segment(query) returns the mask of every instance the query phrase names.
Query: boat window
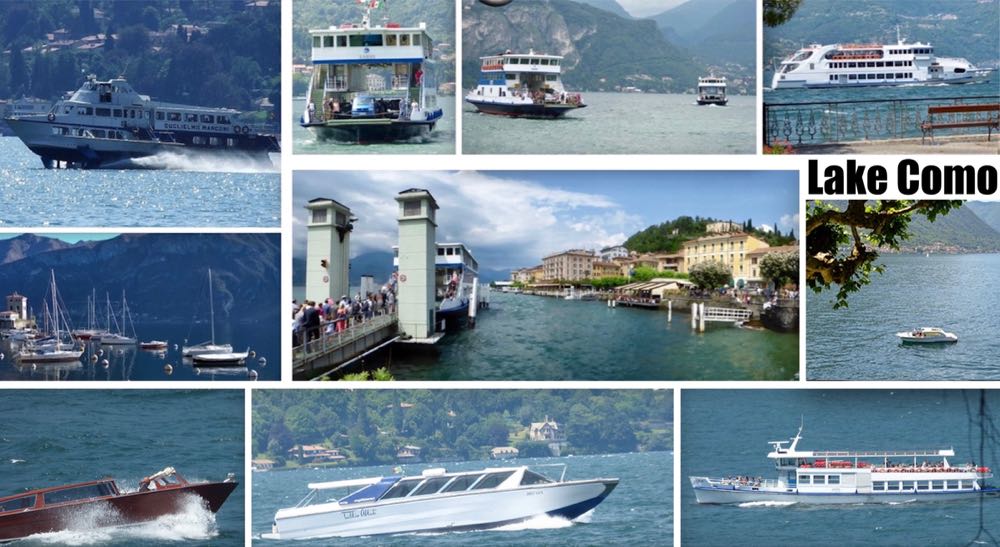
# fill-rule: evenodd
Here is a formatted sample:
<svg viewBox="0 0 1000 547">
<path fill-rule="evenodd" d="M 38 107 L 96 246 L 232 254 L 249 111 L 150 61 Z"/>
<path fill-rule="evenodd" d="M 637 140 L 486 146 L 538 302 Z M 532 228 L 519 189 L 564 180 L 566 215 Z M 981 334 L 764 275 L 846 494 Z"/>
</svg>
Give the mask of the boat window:
<svg viewBox="0 0 1000 547">
<path fill-rule="evenodd" d="M 513 475 L 514 471 L 505 471 L 507 472 L 492 473 L 487 475 L 478 483 L 473 488 L 473 490 L 477 490 L 495 488 L 512 475 Z"/>
<path fill-rule="evenodd" d="M 940 490 L 944 489 L 944 481 L 940 481 L 936 480 L 935 481 L 931 481 L 931 489 L 934 490 Z"/>
<path fill-rule="evenodd" d="M 210 137 L 209 140 L 209 145 L 212 146 L 218 146 L 219 144 L 219 139 L 216 137 Z"/>
<path fill-rule="evenodd" d="M 549 66 L 549 60 L 547 59 L 541 59 L 540 62 L 541 65 Z"/>
<path fill-rule="evenodd" d="M 558 66 L 559 64 L 559 60 L 557 59 L 553 59 L 550 61 L 550 65 L 554 66 Z"/>
<path fill-rule="evenodd" d="M 164 114 L 162 111 L 158 111 L 156 114 L 156 119 L 159 121 L 163 121 L 164 119 Z"/>
<path fill-rule="evenodd" d="M 391 487 L 380 499 L 381 500 L 405 497 L 408 494 L 420 483 L 421 479 L 412 479 L 410 480 L 401 480 Z"/>
<path fill-rule="evenodd" d="M 556 75 L 552 74 L 548 74 L 550 75 L 546 75 L 546 81 L 556 81 L 557 79 Z"/>
<path fill-rule="evenodd" d="M 106 138 L 106 134 L 105 130 L 101 129 L 92 129 L 91 131 L 92 135 L 96 138 Z"/>
<path fill-rule="evenodd" d="M 383 36 L 380 34 L 368 34 L 363 36 L 363 46 L 383 46 Z"/>
<path fill-rule="evenodd" d="M 409 496 L 411 497 L 434 494 L 440 490 L 450 479 L 450 477 L 435 477 L 427 480 Z"/>
<path fill-rule="evenodd" d="M 401 34 L 400 36 L 399 45 L 402 46 L 409 46 L 410 44 L 410 35 L 408 34 Z"/>
<path fill-rule="evenodd" d="M 965 73 L 966 71 L 966 69 L 962 68 L 955 68 L 954 71 L 954 73 Z"/>
<path fill-rule="evenodd" d="M 336 46 L 339 47 L 346 47 L 348 42 L 347 41 L 347 36 L 345 35 L 339 35 L 337 36 L 336 37 Z"/>
<path fill-rule="evenodd" d="M 913 490 L 914 488 L 914 481 L 902 481 L 902 489 L 905 490 Z"/>
<path fill-rule="evenodd" d="M 929 481 L 918 481 L 917 484 L 917 490 L 928 490 L 929 488 Z"/>
<path fill-rule="evenodd" d="M 438 248 L 437 251 L 438 256 L 444 256 L 445 252 L 445 249 L 443 248 Z"/>
<path fill-rule="evenodd" d="M 517 79 L 517 74 L 511 73 L 508 73 L 504 75 L 507 80 L 516 81 Z"/>
<path fill-rule="evenodd" d="M 43 493 L 44 504 L 48 505 L 92 498 L 109 496 L 115 493 L 109 483 L 100 483 L 86 486 L 82 486 Z"/>
<path fill-rule="evenodd" d="M 419 34 L 414 34 L 412 38 L 412 41 L 413 45 L 417 46 L 421 45 L 421 35 Z"/>
<path fill-rule="evenodd" d="M 192 144 L 198 145 L 202 145 L 205 144 L 205 138 L 200 136 L 196 136 L 192 137 Z"/>
<path fill-rule="evenodd" d="M 804 474 L 805 475 L 800 475 L 798 478 L 800 484 L 811 484 L 812 475 Z"/>
<path fill-rule="evenodd" d="M 553 481 L 542 475 L 538 473 L 526 470 L 523 475 L 520 484 L 522 486 L 540 484 L 545 484 L 553 482 Z"/>
<path fill-rule="evenodd" d="M 102 117 L 110 117 L 111 115 L 111 109 L 107 108 L 96 108 L 95 112 L 97 116 Z"/>
<path fill-rule="evenodd" d="M 533 59 L 530 59 L 530 64 L 534 65 L 538 65 L 539 63 L 539 59 L 535 58 L 531 58 Z"/>
<path fill-rule="evenodd" d="M 167 116 L 168 121 L 181 121 L 181 114 L 178 112 L 169 112 L 168 111 Z"/>
<path fill-rule="evenodd" d="M 447 492 L 466 491 L 481 475 L 465 475 L 456 477 L 449 485 L 442 490 L 442 492 Z"/>
<path fill-rule="evenodd" d="M 322 39 L 323 47 L 329 48 L 334 47 L 334 37 L 332 36 L 323 36 Z M 316 37 L 316 38 L 318 42 L 319 37 Z"/>
<path fill-rule="evenodd" d="M 351 47 L 362 47 L 364 40 L 364 35 L 358 34 L 348 35 L 348 45 Z"/>
<path fill-rule="evenodd" d="M 216 117 L 216 123 L 224 125 L 227 125 L 231 123 L 229 118 L 226 116 L 220 115 Z"/>
<path fill-rule="evenodd" d="M 396 34 L 386 34 L 385 37 L 385 46 L 397 46 L 398 35 Z"/>
<path fill-rule="evenodd" d="M 313 48 L 317 48 L 321 47 L 322 39 L 324 37 L 317 36 L 313 36 Z"/>
<path fill-rule="evenodd" d="M 214 116 L 212 115 L 202 114 L 200 118 L 201 123 L 207 123 L 211 124 L 214 123 Z"/>
<path fill-rule="evenodd" d="M 185 117 L 185 121 L 188 122 L 197 122 L 198 118 L 197 114 L 188 113 Z"/>
<path fill-rule="evenodd" d="M 35 503 L 35 496 L 33 495 L 16 498 L 5 501 L 0 502 L 0 513 L 19 510 L 33 507 Z"/>
</svg>

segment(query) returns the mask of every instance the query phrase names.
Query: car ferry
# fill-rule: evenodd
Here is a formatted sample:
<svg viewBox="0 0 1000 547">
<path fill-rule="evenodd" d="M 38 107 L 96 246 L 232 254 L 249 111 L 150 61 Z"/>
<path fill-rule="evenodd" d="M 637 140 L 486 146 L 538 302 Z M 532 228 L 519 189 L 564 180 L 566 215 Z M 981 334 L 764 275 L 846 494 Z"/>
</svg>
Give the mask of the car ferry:
<svg viewBox="0 0 1000 547">
<path fill-rule="evenodd" d="M 108 521 L 96 524 L 109 527 L 150 521 L 165 515 L 176 513 L 182 509 L 185 496 L 194 495 L 200 497 L 211 512 L 216 513 L 238 484 L 231 475 L 222 482 L 190 483 L 172 468 L 168 468 L 142 480 L 137 491 L 125 492 L 112 478 L 34 490 L 0 498 L 0 541 L 10 541 L 38 534 L 65 530 L 73 520 L 73 516 L 82 510 L 95 507 L 110 509 Z"/>
<path fill-rule="evenodd" d="M 436 85 L 434 80 L 433 41 L 426 31 L 426 23 L 421 23 L 416 27 L 403 27 L 396 23 L 387 23 L 384 27 L 371 25 L 372 4 L 365 2 L 362 24 L 345 24 L 325 29 L 311 30 L 313 74 L 310 81 L 306 109 L 301 118 L 301 125 L 315 134 L 318 139 L 361 144 L 398 141 L 429 136 L 443 115 L 442 109 L 437 106 Z"/>
<path fill-rule="evenodd" d="M 460 322 L 467 316 L 470 306 L 475 298 L 475 286 L 478 282 L 478 262 L 468 248 L 462 243 L 453 242 L 436 244 L 435 269 L 435 290 L 437 307 L 436 314 L 437 321 L 444 320 L 449 323 Z M 393 265 L 397 271 L 399 266 L 398 247 L 393 245 L 394 256 Z"/>
<path fill-rule="evenodd" d="M 771 89 L 788 88 L 822 88 L 899 85 L 908 84 L 962 84 L 988 81 L 992 70 L 978 68 L 964 58 L 937 57 L 931 43 L 907 43 L 897 36 L 897 44 L 840 44 L 824 45 L 814 44 L 799 50 L 783 61 L 773 76 Z"/>
<path fill-rule="evenodd" d="M 953 464 L 947 459 L 956 455 L 952 449 L 892 451 L 804 451 L 796 449 L 801 437 L 801 426 L 796 436 L 787 441 L 771 441 L 773 451 L 768 454 L 778 472 L 777 480 L 740 476 L 717 478 L 691 476 L 690 480 L 698 503 L 791 502 L 817 504 L 894 503 L 904 501 L 928 501 L 968 499 L 984 493 L 1000 493 L 1000 489 L 986 485 L 985 480 L 993 477 L 990 468 L 971 463 Z"/>
<path fill-rule="evenodd" d="M 724 106 L 729 102 L 726 95 L 727 81 L 725 77 L 717 77 L 711 76 L 709 77 L 703 77 L 699 78 L 698 87 L 698 94 L 697 105 L 711 105 Z"/>
<path fill-rule="evenodd" d="M 60 163 L 87 168 L 98 168 L 117 161 L 151 156 L 163 152 L 229 154 L 239 154 L 264 163 L 271 163 L 268 154 L 280 152 L 277 136 L 259 131 L 250 124 L 240 120 L 238 111 L 158 102 L 136 92 L 123 77 L 100 82 L 93 74 L 70 98 L 56 102 L 46 115 L 11 116 L 5 121 L 31 151 L 38 155 L 46 168 L 57 167 Z"/>
<path fill-rule="evenodd" d="M 572 520 L 596 507 L 613 491 L 619 481 L 615 478 L 566 481 L 564 464 L 562 477 L 556 481 L 525 467 L 488 468 L 476 471 L 450 472 L 441 468 L 425 470 L 417 477 L 391 476 L 308 484 L 311 493 L 294 507 L 279 509 L 274 518 L 271 534 L 262 534 L 263 539 L 292 539 L 365 536 L 420 532 L 445 532 L 488 529 L 524 521 L 543 514 Z M 347 488 L 351 493 L 338 499 L 327 499 L 326 491 Z"/>
<path fill-rule="evenodd" d="M 506 53 L 481 58 L 481 74 L 477 87 L 464 98 L 481 113 L 514 117 L 545 118 L 558 118 L 569 112 L 586 106 L 580 94 L 566 92 L 560 78 L 564 57 L 556 55 L 537 54 L 532 50 L 525 54 L 516 54 L 507 49 Z"/>
</svg>

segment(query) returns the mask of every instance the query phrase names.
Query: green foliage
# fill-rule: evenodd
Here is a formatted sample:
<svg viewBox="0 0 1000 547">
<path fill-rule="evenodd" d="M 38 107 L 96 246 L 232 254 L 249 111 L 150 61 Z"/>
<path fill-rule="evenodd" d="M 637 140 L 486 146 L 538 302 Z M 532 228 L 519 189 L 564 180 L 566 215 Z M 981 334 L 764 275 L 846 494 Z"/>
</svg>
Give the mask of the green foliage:
<svg viewBox="0 0 1000 547">
<path fill-rule="evenodd" d="M 732 280 L 731 269 L 723 263 L 716 261 L 705 261 L 694 265 L 690 268 L 689 275 L 689 279 L 701 288 L 710 290 L 722 287 L 726 285 L 731 285 Z"/>
<path fill-rule="evenodd" d="M 629 237 L 624 244 L 627 249 L 641 253 L 650 252 L 659 252 L 674 253 L 680 251 L 684 241 L 700 237 L 705 234 L 707 224 L 715 221 L 714 219 L 698 217 L 681 216 L 674 220 L 651 226 Z"/>
<path fill-rule="evenodd" d="M 392 381 L 394 379 L 387 367 L 382 367 L 372 371 L 364 371 L 346 374 L 340 378 L 340 381 Z"/>
<path fill-rule="evenodd" d="M 917 215 L 925 217 L 928 222 L 933 222 L 941 216 L 961 207 L 964 202 L 953 200 L 877 200 L 869 202 L 857 200 L 839 204 L 817 201 L 808 203 L 806 225 L 806 283 L 816 293 L 837 286 L 834 308 L 847 307 L 847 297 L 871 282 L 871 273 L 883 273 L 884 266 L 875 264 L 880 248 L 899 249 L 903 241 L 909 239 L 911 223 Z"/>
<path fill-rule="evenodd" d="M 514 445 L 524 457 L 549 454 L 546 444 L 527 440 L 527 427 L 547 416 L 557 421 L 567 433 L 571 453 L 601 453 L 670 448 L 661 441 L 668 434 L 672 416 L 672 393 L 668 390 L 358 390 L 316 390 L 258 390 L 253 393 L 252 424 L 252 445 L 254 455 L 277 459 L 294 445 L 321 444 L 339 449 L 354 465 L 395 462 L 397 449 L 405 445 L 419 445 L 426 460 L 485 459 L 492 447 Z"/>
<path fill-rule="evenodd" d="M 627 284 L 630 282 L 628 278 L 621 276 L 612 276 L 608 277 L 602 277 L 589 280 L 589 284 L 596 290 L 605 290 Z"/>
<path fill-rule="evenodd" d="M 790 282 L 797 282 L 799 275 L 799 254 L 790 250 L 789 252 L 773 253 L 765 255 L 761 258 L 759 264 L 761 276 L 774 282 L 776 287 L 780 287 Z"/>
<path fill-rule="evenodd" d="M 769 27 L 774 27 L 783 24 L 793 16 L 802 2 L 802 0 L 763 0 L 763 20 L 765 25 Z"/>
</svg>

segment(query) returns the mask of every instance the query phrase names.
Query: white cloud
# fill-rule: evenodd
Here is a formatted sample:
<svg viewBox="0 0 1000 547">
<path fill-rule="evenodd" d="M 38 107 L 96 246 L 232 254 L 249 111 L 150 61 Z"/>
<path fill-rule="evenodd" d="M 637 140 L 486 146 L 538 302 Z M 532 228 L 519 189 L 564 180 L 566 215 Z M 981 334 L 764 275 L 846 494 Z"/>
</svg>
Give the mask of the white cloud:
<svg viewBox="0 0 1000 547">
<path fill-rule="evenodd" d="M 800 217 L 798 213 L 790 214 L 782 215 L 779 220 L 779 224 L 783 231 L 787 233 L 788 229 L 794 229 L 796 233 L 799 231 L 799 225 Z"/>
<path fill-rule="evenodd" d="M 483 268 L 507 269 L 538 264 L 543 255 L 570 248 L 595 248 L 623 242 L 627 234 L 645 227 L 642 219 L 625 211 L 616 202 L 604 195 L 553 188 L 529 181 L 506 177 L 501 173 L 459 172 L 419 172 L 386 171 L 369 173 L 353 172 L 296 172 L 294 179 L 294 246 L 296 257 L 305 253 L 305 202 L 318 197 L 331 198 L 349 207 L 358 220 L 352 235 L 352 254 L 389 249 L 397 240 L 397 204 L 394 199 L 400 191 L 415 187 L 429 189 L 439 205 L 437 241 L 459 241 L 468 244 Z"/>
</svg>

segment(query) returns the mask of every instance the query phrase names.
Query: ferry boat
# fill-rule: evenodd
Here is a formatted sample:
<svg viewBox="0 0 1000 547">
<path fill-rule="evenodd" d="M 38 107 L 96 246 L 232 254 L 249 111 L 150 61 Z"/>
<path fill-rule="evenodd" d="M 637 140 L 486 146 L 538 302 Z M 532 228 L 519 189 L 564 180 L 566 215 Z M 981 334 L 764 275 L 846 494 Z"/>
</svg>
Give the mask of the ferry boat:
<svg viewBox="0 0 1000 547">
<path fill-rule="evenodd" d="M 158 102 L 136 92 L 123 77 L 102 81 L 91 75 L 84 84 L 67 99 L 57 101 L 46 114 L 14 115 L 5 119 L 7 124 L 32 152 L 40 156 L 45 168 L 55 168 L 61 163 L 86 168 L 98 168 L 117 161 L 151 156 L 161 152 L 231 154 L 241 154 L 263 163 L 270 163 L 269 153 L 280 152 L 277 136 L 261 132 L 239 119 L 240 112 L 231 109 L 202 107 Z"/>
<path fill-rule="evenodd" d="M 790 88 L 826 88 L 872 86 L 887 86 L 909 84 L 961 84 L 988 81 L 993 69 L 979 69 L 964 58 L 937 57 L 930 43 L 907 43 L 897 36 L 897 44 L 840 44 L 824 45 L 814 44 L 801 49 L 783 61 L 773 76 L 771 89 Z"/>
<path fill-rule="evenodd" d="M 1000 489 L 986 485 L 985 480 L 993 477 L 990 468 L 970 463 L 953 465 L 947 458 L 956 456 L 953 449 L 890 451 L 801 451 L 797 447 L 802 431 L 801 426 L 796 436 L 787 441 L 770 441 L 773 450 L 766 456 L 773 461 L 778 474 L 777 480 L 738 476 L 716 478 L 691 476 L 690 480 L 698 503 L 792 502 L 818 504 L 894 503 L 904 501 L 919 501 L 969 499 L 983 493 L 1000 493 Z"/>
<path fill-rule="evenodd" d="M 699 78 L 698 87 L 698 94 L 697 105 L 713 105 L 724 106 L 729 102 L 726 95 L 727 85 L 727 81 L 725 77 L 717 77 L 712 76 L 708 77 L 703 77 Z"/>
<path fill-rule="evenodd" d="M 371 25 L 373 3 L 365 2 L 362 24 L 345 24 L 325 29 L 311 30 L 313 72 L 310 81 L 306 109 L 301 118 L 301 125 L 315 134 L 318 139 L 361 144 L 404 140 L 428 136 L 444 114 L 437 105 L 436 86 L 434 79 L 433 42 L 423 22 L 416 27 L 403 27 L 396 23 L 387 23 L 384 27 Z"/>
<path fill-rule="evenodd" d="M 110 527 L 144 522 L 181 511 L 185 497 L 193 494 L 203 499 L 213 513 L 218 512 L 224 502 L 238 485 L 231 475 L 222 482 L 190 483 L 171 467 L 142 480 L 137 491 L 127 493 L 111 478 L 34 490 L 0 498 L 0 541 L 11 541 L 37 534 L 55 532 L 66 529 L 74 515 L 87 508 L 110 508 L 108 521 L 99 524 Z"/>
<path fill-rule="evenodd" d="M 924 344 L 947 343 L 954 343 L 958 341 L 957 335 L 947 332 L 940 328 L 932 327 L 922 327 L 911 331 L 899 332 L 895 334 L 903 344 Z"/>
<path fill-rule="evenodd" d="M 560 78 L 563 56 L 538 54 L 531 50 L 525 54 L 517 54 L 507 50 L 503 54 L 481 57 L 481 74 L 477 87 L 464 98 L 481 113 L 514 117 L 545 118 L 558 118 L 569 112 L 586 106 L 580 94 L 566 92 Z"/>
<path fill-rule="evenodd" d="M 435 320 L 451 322 L 464 320 L 474 297 L 474 288 L 478 281 L 478 262 L 467 247 L 461 243 L 438 243 L 435 258 L 435 280 L 437 308 Z M 393 245 L 394 256 L 393 265 L 398 272 L 399 263 L 398 247 Z"/>
<path fill-rule="evenodd" d="M 565 481 L 565 464 L 556 464 L 564 467 L 558 482 L 525 467 L 488 468 L 476 471 L 448 472 L 444 469 L 428 469 L 415 477 L 392 476 L 309 484 L 310 493 L 296 507 L 279 509 L 274 517 L 272 533 L 261 535 L 266 539 L 290 539 L 363 536 L 420 532 L 443 532 L 488 529 L 524 521 L 544 514 L 573 520 L 600 504 L 617 486 L 618 478 L 606 478 Z M 326 499 L 325 491 L 349 488 L 350 494 L 338 499 Z"/>
<path fill-rule="evenodd" d="M 6 102 L 0 101 L 3 106 L 3 110 L 2 115 L 4 119 L 32 115 L 44 115 L 48 113 L 52 106 L 51 102 L 36 98 L 30 97 L 22 97 L 24 98 L 13 100 Z M 0 121 L 0 136 L 12 136 L 14 133 L 5 122 Z"/>
</svg>

